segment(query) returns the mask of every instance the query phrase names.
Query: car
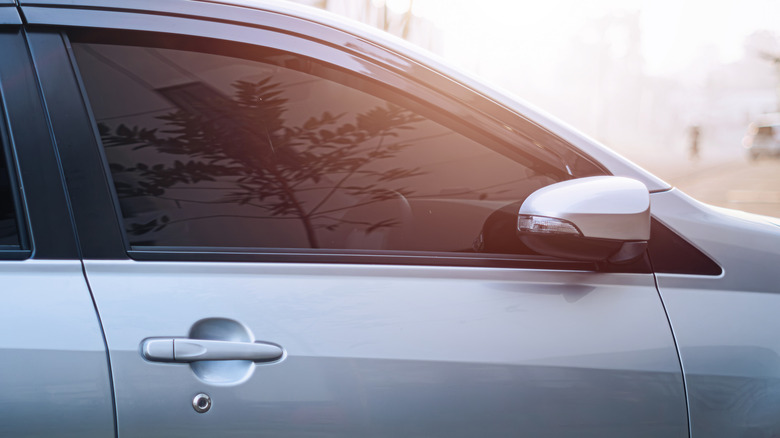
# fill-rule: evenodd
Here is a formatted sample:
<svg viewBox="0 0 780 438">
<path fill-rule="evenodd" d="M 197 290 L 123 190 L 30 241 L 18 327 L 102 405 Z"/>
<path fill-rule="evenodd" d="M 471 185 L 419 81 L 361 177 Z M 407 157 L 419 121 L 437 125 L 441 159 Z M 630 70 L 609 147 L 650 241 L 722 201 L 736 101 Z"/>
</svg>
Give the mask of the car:
<svg viewBox="0 0 780 438">
<path fill-rule="evenodd" d="M 748 156 L 752 161 L 765 156 L 772 157 L 780 156 L 780 113 L 768 113 L 762 115 L 749 125 L 747 133 L 743 139 L 743 146 L 748 152 Z"/>
<path fill-rule="evenodd" d="M 571 437 L 701 437 L 772 436 L 780 434 L 780 220 L 705 205 L 546 114 L 401 41 L 328 14 L 285 3 L 242 0 L 21 0 L 0 0 L 0 141 L 0 289 L 1 437 L 97 437 L 252 436 L 427 437 L 522 436 Z"/>
</svg>

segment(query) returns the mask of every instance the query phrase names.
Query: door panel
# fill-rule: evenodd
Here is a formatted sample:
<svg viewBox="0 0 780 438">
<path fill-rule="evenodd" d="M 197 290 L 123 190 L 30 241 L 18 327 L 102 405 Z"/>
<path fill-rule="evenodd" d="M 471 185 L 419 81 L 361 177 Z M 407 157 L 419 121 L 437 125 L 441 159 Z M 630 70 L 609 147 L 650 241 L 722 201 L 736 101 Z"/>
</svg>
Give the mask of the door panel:
<svg viewBox="0 0 780 438">
<path fill-rule="evenodd" d="M 114 427 L 110 380 L 104 342 L 79 261 L 47 261 L 0 261 L 0 334 L 0 409 L 2 416 L 0 423 L 0 436 L 15 437 L 114 437 Z"/>
<path fill-rule="evenodd" d="M 679 365 L 667 322 L 650 275 L 561 272 L 552 273 L 495 269 L 373 266 L 87 261 L 87 271 L 105 326 L 116 384 L 119 435 L 144 437 L 199 436 L 499 436 L 526 434 L 534 436 L 687 436 L 687 419 Z M 222 334 L 244 330 L 252 341 L 272 342 L 286 350 L 282 360 L 255 364 L 239 361 L 206 371 L 197 364 L 149 362 L 142 357 L 141 344 L 149 337 L 212 337 L 199 330 L 213 318 L 230 321 Z M 190 403 L 197 393 L 207 393 L 214 403 L 207 413 L 197 414 Z"/>
</svg>

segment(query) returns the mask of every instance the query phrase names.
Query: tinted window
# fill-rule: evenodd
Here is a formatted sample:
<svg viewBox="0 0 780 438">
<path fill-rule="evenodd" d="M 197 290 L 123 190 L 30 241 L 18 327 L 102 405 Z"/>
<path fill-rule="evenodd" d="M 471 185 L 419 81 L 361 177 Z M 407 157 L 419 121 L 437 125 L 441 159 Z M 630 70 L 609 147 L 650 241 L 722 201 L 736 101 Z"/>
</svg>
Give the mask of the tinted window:
<svg viewBox="0 0 780 438">
<path fill-rule="evenodd" d="M 152 246 L 362 249 L 381 250 L 523 252 L 514 239 L 515 214 L 520 202 L 536 189 L 568 177 L 565 172 L 520 156 L 509 145 L 493 144 L 436 111 L 363 78 L 289 53 L 270 51 L 244 57 L 168 48 L 73 42 L 74 52 L 84 81 L 115 186 L 129 242 L 133 247 Z"/>
<path fill-rule="evenodd" d="M 5 249 L 18 249 L 20 246 L 20 238 L 16 215 L 13 187 L 11 183 L 10 173 L 2 143 L 0 143 L 0 250 Z"/>
</svg>

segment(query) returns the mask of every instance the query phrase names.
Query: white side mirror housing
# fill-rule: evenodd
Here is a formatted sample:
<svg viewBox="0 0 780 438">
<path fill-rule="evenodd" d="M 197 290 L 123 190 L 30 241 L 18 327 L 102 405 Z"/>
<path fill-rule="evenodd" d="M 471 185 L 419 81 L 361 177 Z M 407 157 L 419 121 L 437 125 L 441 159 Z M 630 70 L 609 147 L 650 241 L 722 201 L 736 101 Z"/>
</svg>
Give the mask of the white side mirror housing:
<svg viewBox="0 0 780 438">
<path fill-rule="evenodd" d="M 643 253 L 650 236 L 650 198 L 646 186 L 640 182 L 629 178 L 612 176 L 600 176 L 565 181 L 539 189 L 525 200 L 518 211 L 518 235 L 525 244 L 540 254 L 590 261 L 608 260 L 615 263 L 623 263 L 634 259 Z"/>
</svg>

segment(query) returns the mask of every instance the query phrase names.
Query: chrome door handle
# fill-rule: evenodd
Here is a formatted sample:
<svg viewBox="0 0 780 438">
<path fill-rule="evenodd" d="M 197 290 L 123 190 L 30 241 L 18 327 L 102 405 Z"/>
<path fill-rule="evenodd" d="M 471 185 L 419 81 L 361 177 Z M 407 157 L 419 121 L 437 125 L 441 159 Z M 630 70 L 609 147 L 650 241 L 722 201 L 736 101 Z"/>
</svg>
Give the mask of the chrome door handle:
<svg viewBox="0 0 780 438">
<path fill-rule="evenodd" d="M 185 362 L 224 360 L 245 360 L 257 362 L 270 362 L 281 358 L 284 350 L 279 346 L 273 344 L 260 342 L 241 342 L 177 338 L 150 338 L 143 341 L 142 346 L 142 355 L 148 360 L 166 362 Z"/>
</svg>

